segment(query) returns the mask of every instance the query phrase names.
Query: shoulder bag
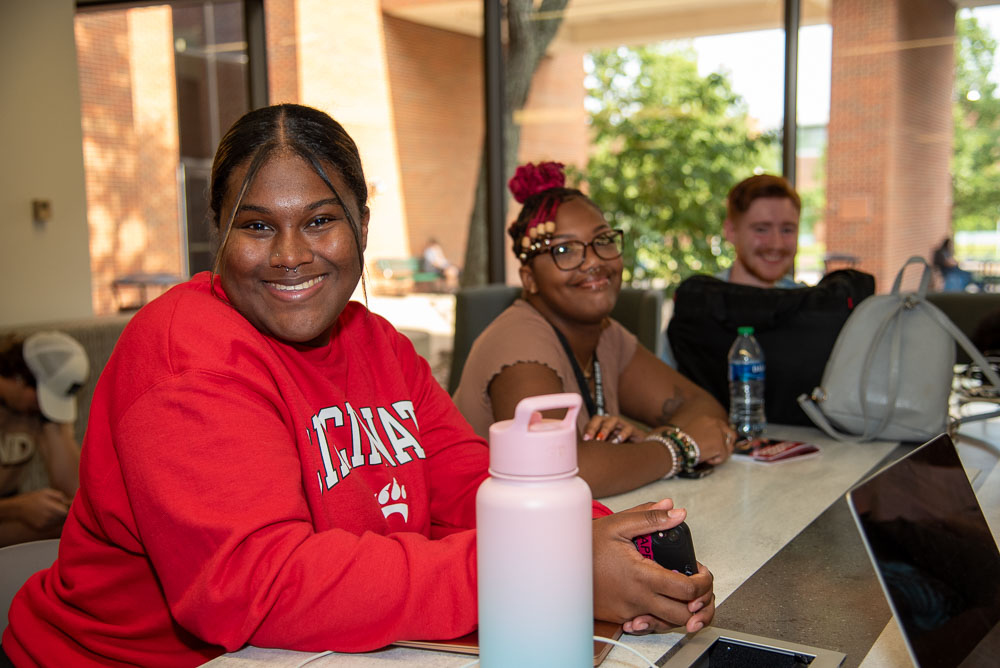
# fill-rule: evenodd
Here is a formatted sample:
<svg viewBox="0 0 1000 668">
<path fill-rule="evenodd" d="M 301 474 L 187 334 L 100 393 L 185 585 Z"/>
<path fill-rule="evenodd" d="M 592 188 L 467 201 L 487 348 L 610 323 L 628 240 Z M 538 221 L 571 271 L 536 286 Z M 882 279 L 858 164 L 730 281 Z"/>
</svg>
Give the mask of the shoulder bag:
<svg viewBox="0 0 1000 668">
<path fill-rule="evenodd" d="M 954 373 L 956 340 L 983 370 L 989 382 L 1000 388 L 1000 379 L 973 344 L 944 313 L 925 299 L 932 269 L 922 257 L 915 256 L 908 259 L 896 277 L 891 294 L 870 297 L 859 304 L 842 328 L 827 362 L 820 385 L 809 394 L 799 395 L 798 401 L 803 410 L 818 427 L 839 440 L 861 442 L 875 439 L 922 442 L 946 431 L 948 426 L 948 404 Z M 903 293 L 900 289 L 903 273 L 910 264 L 924 265 L 917 293 Z"/>
</svg>

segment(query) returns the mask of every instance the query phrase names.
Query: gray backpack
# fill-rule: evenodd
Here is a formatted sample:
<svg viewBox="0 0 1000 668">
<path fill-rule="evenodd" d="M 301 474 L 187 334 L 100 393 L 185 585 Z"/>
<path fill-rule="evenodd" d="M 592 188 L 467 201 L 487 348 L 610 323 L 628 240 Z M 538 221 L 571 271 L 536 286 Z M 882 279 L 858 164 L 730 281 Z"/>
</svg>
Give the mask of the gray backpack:
<svg viewBox="0 0 1000 668">
<path fill-rule="evenodd" d="M 948 404 L 954 376 L 955 354 L 954 340 L 958 342 L 980 368 L 994 388 L 1000 388 L 1000 379 L 978 350 L 947 316 L 925 298 L 931 275 L 931 268 L 923 258 L 915 256 L 908 259 L 897 275 L 891 294 L 868 297 L 857 306 L 844 324 L 825 367 L 821 383 L 810 395 L 803 394 L 798 397 L 799 404 L 812 421 L 832 437 L 848 441 L 890 440 L 923 442 L 948 430 Z M 917 293 L 901 293 L 900 286 L 904 271 L 910 264 L 923 264 L 923 272 Z M 998 411 L 961 420 L 967 421 L 1000 415 Z"/>
</svg>

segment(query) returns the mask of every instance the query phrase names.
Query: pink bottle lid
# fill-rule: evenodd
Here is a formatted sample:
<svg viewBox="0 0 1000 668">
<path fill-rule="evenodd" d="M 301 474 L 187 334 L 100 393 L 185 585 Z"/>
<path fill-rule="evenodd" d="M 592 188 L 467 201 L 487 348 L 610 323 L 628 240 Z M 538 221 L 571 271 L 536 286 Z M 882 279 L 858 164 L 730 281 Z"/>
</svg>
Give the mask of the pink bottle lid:
<svg viewBox="0 0 1000 668">
<path fill-rule="evenodd" d="M 561 393 L 524 398 L 516 406 L 514 419 L 496 422 L 489 429 L 490 457 L 490 474 L 524 476 L 546 476 L 572 474 L 577 471 L 577 430 L 576 423 L 582 400 L 578 393 Z M 540 412 L 561 408 L 569 409 L 562 420 L 543 419 Z"/>
</svg>

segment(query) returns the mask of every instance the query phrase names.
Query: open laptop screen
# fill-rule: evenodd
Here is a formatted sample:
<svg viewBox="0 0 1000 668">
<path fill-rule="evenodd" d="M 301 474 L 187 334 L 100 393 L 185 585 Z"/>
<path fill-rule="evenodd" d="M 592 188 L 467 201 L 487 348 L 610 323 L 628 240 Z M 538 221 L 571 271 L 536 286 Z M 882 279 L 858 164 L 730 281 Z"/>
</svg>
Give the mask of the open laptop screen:
<svg viewBox="0 0 1000 668">
<path fill-rule="evenodd" d="M 943 435 L 925 444 L 868 478 L 848 492 L 848 500 L 884 590 L 915 662 L 922 668 L 978 665 L 983 651 L 992 654 L 992 649 L 981 645 L 987 637 L 992 646 L 998 633 L 991 633 L 1000 621 L 1000 554 L 950 437 Z"/>
</svg>

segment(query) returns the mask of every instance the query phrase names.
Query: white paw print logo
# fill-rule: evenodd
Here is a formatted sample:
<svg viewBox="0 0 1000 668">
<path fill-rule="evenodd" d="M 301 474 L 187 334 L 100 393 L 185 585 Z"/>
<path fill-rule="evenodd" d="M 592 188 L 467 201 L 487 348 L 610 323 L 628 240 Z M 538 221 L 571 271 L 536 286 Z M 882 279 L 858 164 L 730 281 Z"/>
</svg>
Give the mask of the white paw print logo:
<svg viewBox="0 0 1000 668">
<path fill-rule="evenodd" d="M 400 500 L 406 500 L 406 492 L 405 487 L 399 484 L 397 480 L 393 478 L 392 482 L 384 487 L 377 496 L 377 501 L 382 507 L 382 511 L 385 518 L 394 513 L 402 515 L 404 522 L 408 520 L 408 505 Z M 389 503 L 390 500 L 396 503 Z"/>
</svg>

